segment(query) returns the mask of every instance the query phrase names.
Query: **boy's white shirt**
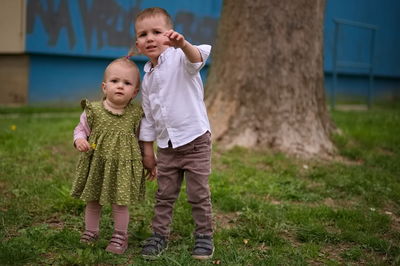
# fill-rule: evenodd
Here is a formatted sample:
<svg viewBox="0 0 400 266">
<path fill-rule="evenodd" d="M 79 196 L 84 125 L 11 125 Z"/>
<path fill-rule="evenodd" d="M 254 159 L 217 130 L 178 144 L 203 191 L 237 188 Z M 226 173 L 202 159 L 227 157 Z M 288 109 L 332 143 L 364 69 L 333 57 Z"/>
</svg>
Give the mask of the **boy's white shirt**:
<svg viewBox="0 0 400 266">
<path fill-rule="evenodd" d="M 199 71 L 204 65 L 211 51 L 211 46 L 207 45 L 200 45 L 195 47 L 197 47 L 202 57 L 202 62 L 192 63 L 188 60 L 182 50 L 171 47 L 167 49 L 159 56 L 157 65 L 152 69 L 151 62 L 147 62 L 144 67 L 145 75 L 142 82 L 142 105 L 145 116 L 142 120 L 141 125 L 139 139 L 143 141 L 157 141 L 158 148 L 167 148 L 169 139 L 174 148 L 187 144 L 207 131 L 211 131 L 204 101 L 204 89 Z"/>
</svg>

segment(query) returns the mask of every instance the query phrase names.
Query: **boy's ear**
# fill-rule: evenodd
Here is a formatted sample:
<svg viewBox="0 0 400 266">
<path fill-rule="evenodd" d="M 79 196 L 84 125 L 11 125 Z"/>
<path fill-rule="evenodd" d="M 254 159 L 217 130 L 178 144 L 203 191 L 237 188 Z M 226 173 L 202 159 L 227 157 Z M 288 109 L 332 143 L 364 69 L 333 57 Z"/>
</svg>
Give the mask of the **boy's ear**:
<svg viewBox="0 0 400 266">
<path fill-rule="evenodd" d="M 106 85 L 105 82 L 102 82 L 102 85 L 101 85 L 103 93 L 105 93 L 105 89 Z"/>
</svg>

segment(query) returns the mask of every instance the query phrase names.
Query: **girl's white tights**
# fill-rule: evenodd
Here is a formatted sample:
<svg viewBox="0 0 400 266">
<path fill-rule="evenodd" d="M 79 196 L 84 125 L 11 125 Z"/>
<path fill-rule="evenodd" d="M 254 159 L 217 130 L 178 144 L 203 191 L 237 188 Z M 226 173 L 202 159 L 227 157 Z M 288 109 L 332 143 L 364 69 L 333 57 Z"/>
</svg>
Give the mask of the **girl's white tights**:
<svg viewBox="0 0 400 266">
<path fill-rule="evenodd" d="M 87 203 L 85 210 L 85 230 L 95 232 L 99 232 L 99 225 L 101 213 L 102 206 L 96 201 L 92 201 Z M 129 221 L 129 214 L 128 207 L 123 205 L 119 205 L 113 204 L 112 209 L 114 224 L 114 230 L 127 234 L 127 232 Z"/>
</svg>

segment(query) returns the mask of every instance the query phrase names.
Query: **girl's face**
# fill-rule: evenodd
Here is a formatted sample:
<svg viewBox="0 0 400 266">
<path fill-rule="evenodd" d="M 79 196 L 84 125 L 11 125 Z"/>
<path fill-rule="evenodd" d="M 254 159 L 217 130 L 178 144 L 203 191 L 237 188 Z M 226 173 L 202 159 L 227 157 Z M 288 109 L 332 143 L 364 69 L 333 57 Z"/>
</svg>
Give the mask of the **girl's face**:
<svg viewBox="0 0 400 266">
<path fill-rule="evenodd" d="M 105 74 L 104 80 L 102 84 L 102 89 L 106 99 L 110 102 L 116 105 L 124 105 L 128 104 L 130 100 L 136 96 L 138 92 L 138 86 L 137 82 L 138 78 L 136 69 L 125 65 L 122 63 L 113 63 L 107 67 Z"/>
<path fill-rule="evenodd" d="M 153 65 L 157 65 L 159 55 L 169 47 L 166 43 L 170 40 L 166 36 L 162 35 L 171 28 L 167 25 L 166 20 L 162 15 L 157 15 L 155 16 L 147 17 L 137 21 L 135 26 L 136 32 L 136 46 L 139 52 L 149 57 Z"/>
</svg>

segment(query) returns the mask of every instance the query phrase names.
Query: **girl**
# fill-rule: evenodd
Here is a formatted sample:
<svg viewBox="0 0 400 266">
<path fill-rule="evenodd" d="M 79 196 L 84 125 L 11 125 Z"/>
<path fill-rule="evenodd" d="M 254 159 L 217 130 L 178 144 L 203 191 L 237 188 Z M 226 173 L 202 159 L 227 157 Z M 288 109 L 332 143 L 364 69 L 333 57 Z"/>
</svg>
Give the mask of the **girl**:
<svg viewBox="0 0 400 266">
<path fill-rule="evenodd" d="M 128 246 L 128 235 L 127 230 L 129 221 L 128 204 L 143 198 L 145 185 L 145 178 L 142 174 L 142 166 L 140 150 L 135 134 L 139 127 L 142 111 L 140 107 L 132 104 L 131 100 L 138 94 L 140 79 L 138 68 L 132 61 L 125 57 L 112 61 L 106 68 L 102 85 L 104 96 L 102 101 L 92 103 L 84 99 L 81 104 L 84 111 L 80 118 L 80 122 L 74 131 L 74 145 L 81 153 L 77 166 L 76 175 L 71 192 L 72 196 L 86 201 L 85 216 L 85 230 L 81 237 L 81 242 L 92 243 L 98 239 L 99 233 L 99 223 L 102 205 L 111 204 L 114 224 L 114 232 L 106 249 L 107 251 L 118 254 L 123 254 Z"/>
</svg>

